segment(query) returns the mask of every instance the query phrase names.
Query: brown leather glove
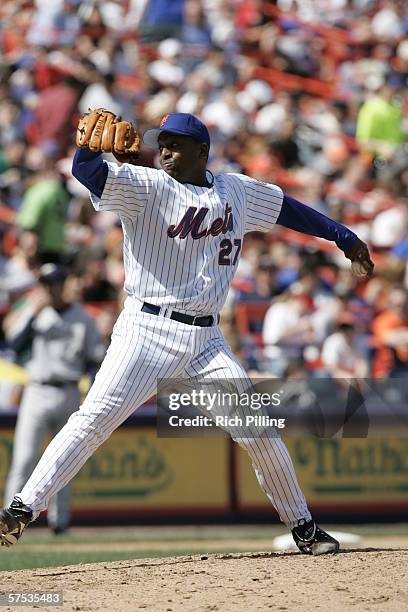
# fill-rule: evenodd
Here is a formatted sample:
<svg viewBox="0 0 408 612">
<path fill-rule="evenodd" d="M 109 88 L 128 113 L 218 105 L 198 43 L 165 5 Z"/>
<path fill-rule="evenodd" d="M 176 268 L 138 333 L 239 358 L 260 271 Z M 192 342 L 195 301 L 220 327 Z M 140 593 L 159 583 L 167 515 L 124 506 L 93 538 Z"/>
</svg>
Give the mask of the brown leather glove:
<svg viewBox="0 0 408 612">
<path fill-rule="evenodd" d="M 111 152 L 120 156 L 134 159 L 140 147 L 140 138 L 132 124 L 128 121 L 122 120 L 113 113 L 103 108 L 98 108 L 85 114 L 80 118 L 76 134 L 76 143 L 79 148 L 88 148 L 94 152 Z"/>
<path fill-rule="evenodd" d="M 367 246 L 364 242 L 357 238 L 357 239 L 349 249 L 344 252 L 346 258 L 350 259 L 352 263 L 351 269 L 354 275 L 360 277 L 368 277 L 372 276 L 374 268 L 374 264 L 370 257 L 369 251 Z"/>
</svg>

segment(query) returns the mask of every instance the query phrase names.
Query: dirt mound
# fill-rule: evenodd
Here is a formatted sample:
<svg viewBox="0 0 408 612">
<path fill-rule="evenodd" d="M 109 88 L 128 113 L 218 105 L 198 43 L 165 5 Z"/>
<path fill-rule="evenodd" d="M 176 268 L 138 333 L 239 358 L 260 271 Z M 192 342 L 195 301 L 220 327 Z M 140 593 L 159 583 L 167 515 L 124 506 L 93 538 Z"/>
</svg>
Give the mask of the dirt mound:
<svg viewBox="0 0 408 612">
<path fill-rule="evenodd" d="M 1 573 L 2 591 L 64 591 L 64 610 L 128 612 L 141 609 L 153 612 L 198 611 L 214 611 L 285 610 L 292 611 L 365 610 L 395 611 L 408 608 L 408 548 L 346 550 L 335 556 L 310 557 L 295 553 L 238 553 L 199 555 L 102 563 Z M 62 608 L 40 606 L 42 610 L 54 611 Z"/>
</svg>

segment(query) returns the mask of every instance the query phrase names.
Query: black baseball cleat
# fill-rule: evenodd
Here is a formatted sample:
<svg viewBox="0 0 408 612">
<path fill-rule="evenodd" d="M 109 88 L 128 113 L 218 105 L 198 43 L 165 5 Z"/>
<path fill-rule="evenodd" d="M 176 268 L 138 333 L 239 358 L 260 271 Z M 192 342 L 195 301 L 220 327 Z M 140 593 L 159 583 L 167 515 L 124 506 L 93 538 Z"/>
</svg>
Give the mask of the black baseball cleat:
<svg viewBox="0 0 408 612">
<path fill-rule="evenodd" d="M 66 527 L 57 525 L 51 527 L 51 531 L 52 531 L 54 535 L 58 536 L 66 534 L 68 530 L 68 527 Z"/>
<path fill-rule="evenodd" d="M 319 527 L 316 524 L 313 520 L 307 521 L 304 518 L 298 521 L 298 526 L 292 529 L 292 535 L 295 542 L 300 551 L 305 554 L 316 555 L 331 553 L 337 553 L 339 549 L 339 542 Z"/>
<path fill-rule="evenodd" d="M 0 513 L 0 541 L 2 546 L 10 547 L 17 543 L 27 525 L 31 522 L 33 514 L 31 508 L 23 504 L 23 503 L 19 497 L 15 497 L 9 507 L 3 509 Z"/>
</svg>

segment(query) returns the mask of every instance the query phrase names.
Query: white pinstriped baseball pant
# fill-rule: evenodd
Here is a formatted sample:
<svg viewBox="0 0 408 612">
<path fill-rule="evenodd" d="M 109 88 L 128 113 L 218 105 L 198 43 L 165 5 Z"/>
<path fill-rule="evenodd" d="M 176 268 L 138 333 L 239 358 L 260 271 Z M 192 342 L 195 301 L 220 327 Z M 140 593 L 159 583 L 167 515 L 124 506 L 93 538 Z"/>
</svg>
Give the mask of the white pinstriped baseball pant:
<svg viewBox="0 0 408 612">
<path fill-rule="evenodd" d="M 157 392 L 157 380 L 200 376 L 200 380 L 235 379 L 249 380 L 247 375 L 227 344 L 218 327 L 200 327 L 183 324 L 164 317 L 140 312 L 141 302 L 128 298 L 113 330 L 112 341 L 96 378 L 82 406 L 71 416 L 66 424 L 50 443 L 23 489 L 19 495 L 24 503 L 32 507 L 34 519 L 46 508 L 51 497 L 70 481 L 99 446 L 141 405 Z M 291 459 L 285 445 L 279 437 L 267 438 L 241 438 L 237 441 L 248 451 L 259 483 L 278 513 L 282 521 L 290 528 L 295 527 L 301 518 L 311 519 L 305 498 L 298 484 Z"/>
</svg>

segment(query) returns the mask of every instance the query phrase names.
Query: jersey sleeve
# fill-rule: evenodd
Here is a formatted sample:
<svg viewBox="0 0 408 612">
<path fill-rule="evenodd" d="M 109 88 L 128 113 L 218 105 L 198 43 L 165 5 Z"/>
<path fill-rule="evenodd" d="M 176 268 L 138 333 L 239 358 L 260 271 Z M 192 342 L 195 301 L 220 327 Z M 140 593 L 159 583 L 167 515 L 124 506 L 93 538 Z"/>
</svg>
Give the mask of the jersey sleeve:
<svg viewBox="0 0 408 612">
<path fill-rule="evenodd" d="M 152 193 L 156 189 L 158 173 L 155 169 L 127 164 L 120 165 L 104 161 L 108 168 L 108 171 L 106 180 L 101 197 L 99 197 L 90 191 L 91 200 L 94 207 L 97 211 L 109 211 L 117 213 L 120 217 L 126 217 L 132 219 L 143 213 L 146 206 Z"/>
<path fill-rule="evenodd" d="M 245 225 L 245 233 L 255 231 L 268 232 L 276 223 L 281 210 L 283 199 L 283 192 L 281 188 L 273 184 L 267 183 L 242 175 L 235 175 L 239 180 L 245 191 L 246 206 Z"/>
</svg>

